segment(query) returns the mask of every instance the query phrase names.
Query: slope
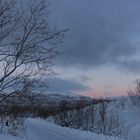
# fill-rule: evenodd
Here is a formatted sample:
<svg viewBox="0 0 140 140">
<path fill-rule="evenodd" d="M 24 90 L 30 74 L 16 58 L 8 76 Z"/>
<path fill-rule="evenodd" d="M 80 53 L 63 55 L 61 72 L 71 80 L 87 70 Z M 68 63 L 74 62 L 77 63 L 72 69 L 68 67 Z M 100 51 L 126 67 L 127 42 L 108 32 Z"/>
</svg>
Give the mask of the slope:
<svg viewBox="0 0 140 140">
<path fill-rule="evenodd" d="M 103 135 L 99 135 L 88 132 L 84 132 L 79 130 L 75 130 L 58 126 L 54 124 L 48 123 L 46 121 L 37 119 L 28 119 L 26 122 L 26 129 L 27 127 L 25 134 L 25 139 L 28 140 L 80 140 L 98 140 L 120 140 L 119 138 L 109 137 Z"/>
</svg>

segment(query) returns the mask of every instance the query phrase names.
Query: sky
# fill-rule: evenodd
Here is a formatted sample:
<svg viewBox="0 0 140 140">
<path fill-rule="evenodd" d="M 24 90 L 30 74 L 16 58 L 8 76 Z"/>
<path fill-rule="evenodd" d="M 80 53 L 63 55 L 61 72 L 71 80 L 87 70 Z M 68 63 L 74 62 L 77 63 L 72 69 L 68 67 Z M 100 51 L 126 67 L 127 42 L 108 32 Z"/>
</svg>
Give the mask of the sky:
<svg viewBox="0 0 140 140">
<path fill-rule="evenodd" d="M 134 87 L 136 80 L 140 78 L 140 7 L 139 9 L 140 1 L 138 0 L 49 0 L 50 6 L 50 21 L 51 25 L 56 26 L 60 29 L 68 28 L 69 30 L 66 34 L 64 41 L 64 47 L 62 47 L 63 54 L 58 57 L 53 68 L 55 73 L 54 75 L 49 78 L 50 90 L 55 91 L 64 92 L 69 94 L 74 93 L 80 94 L 93 97 L 101 97 L 114 96 L 127 95 L 128 90 Z"/>
</svg>

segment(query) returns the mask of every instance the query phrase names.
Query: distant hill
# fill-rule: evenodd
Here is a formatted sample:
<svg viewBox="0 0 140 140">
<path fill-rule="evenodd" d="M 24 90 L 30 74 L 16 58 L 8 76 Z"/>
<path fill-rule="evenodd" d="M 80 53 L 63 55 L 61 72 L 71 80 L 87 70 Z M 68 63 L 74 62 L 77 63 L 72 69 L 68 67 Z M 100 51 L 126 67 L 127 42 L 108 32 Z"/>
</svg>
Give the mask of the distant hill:
<svg viewBox="0 0 140 140">
<path fill-rule="evenodd" d="M 35 94 L 31 96 L 30 95 L 22 94 L 17 94 L 10 96 L 9 96 L 4 100 L 0 102 L 0 108 L 1 112 L 6 112 L 20 114 L 33 114 L 38 116 L 38 114 L 47 116 L 50 115 L 57 114 L 57 113 L 66 111 L 79 108 L 79 109 L 90 105 L 99 103 L 100 102 L 104 100 L 95 99 L 88 97 L 78 95 L 74 95 L 74 94 L 69 95 L 62 93 L 50 93 L 50 92 L 46 94 L 41 94 L 39 95 Z M 6 96 L 5 94 L 1 94 L 0 97 L 0 99 L 5 98 Z M 6 108 L 8 109 L 5 109 Z"/>
</svg>

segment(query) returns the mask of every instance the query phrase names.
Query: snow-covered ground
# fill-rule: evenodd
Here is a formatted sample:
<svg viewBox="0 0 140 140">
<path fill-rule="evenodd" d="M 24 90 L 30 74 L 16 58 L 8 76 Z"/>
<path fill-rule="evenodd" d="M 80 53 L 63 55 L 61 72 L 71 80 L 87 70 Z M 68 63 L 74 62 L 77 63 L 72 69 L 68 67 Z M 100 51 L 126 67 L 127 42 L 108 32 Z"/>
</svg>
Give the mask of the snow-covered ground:
<svg viewBox="0 0 140 140">
<path fill-rule="evenodd" d="M 107 136 L 94 134 L 90 132 L 86 132 L 78 130 L 71 129 L 55 125 L 55 124 L 48 123 L 42 120 L 31 119 L 26 122 L 27 128 L 26 132 L 25 133 L 25 139 L 28 140 L 120 140 L 119 138 L 109 137 Z"/>
<path fill-rule="evenodd" d="M 121 140 L 121 139 L 113 137 L 112 137 L 101 135 L 94 134 L 90 132 L 86 132 L 78 130 L 76 130 L 59 126 L 58 126 L 54 124 L 49 123 L 44 120 L 38 119 L 28 119 L 25 123 L 26 128 L 25 133 L 25 138 L 23 139 L 18 138 L 10 136 L 6 136 L 0 135 L 0 140 Z"/>
<path fill-rule="evenodd" d="M 25 140 L 23 139 L 17 138 L 12 136 L 0 135 L 0 140 Z"/>
<path fill-rule="evenodd" d="M 135 107 L 129 99 L 127 99 L 127 102 L 125 107 L 124 110 L 121 111 L 124 123 L 122 130 L 123 130 L 122 135 L 124 137 L 125 137 L 130 140 L 140 140 L 140 108 L 136 106 Z"/>
</svg>

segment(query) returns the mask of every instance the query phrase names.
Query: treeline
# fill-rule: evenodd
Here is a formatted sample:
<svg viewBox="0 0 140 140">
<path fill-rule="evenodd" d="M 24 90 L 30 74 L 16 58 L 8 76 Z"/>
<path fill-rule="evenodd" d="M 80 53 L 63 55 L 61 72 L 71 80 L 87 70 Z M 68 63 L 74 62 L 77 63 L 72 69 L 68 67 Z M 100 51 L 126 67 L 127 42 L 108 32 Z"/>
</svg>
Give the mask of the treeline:
<svg viewBox="0 0 140 140">
<path fill-rule="evenodd" d="M 50 116 L 52 116 L 65 112 L 72 110 L 84 108 L 93 104 L 97 104 L 101 102 L 105 102 L 101 99 L 99 100 L 92 99 L 94 100 L 87 100 L 81 99 L 83 100 L 78 100 L 74 102 L 70 102 L 66 100 L 62 100 L 59 104 L 52 104 L 44 105 L 44 104 L 39 102 L 27 104 L 25 103 L 21 104 L 23 103 L 17 104 L 19 103 L 1 103 L 0 106 L 0 115 L 10 116 L 11 115 L 16 117 L 17 116 L 26 117 L 30 116 L 35 117 L 41 117 L 46 118 Z"/>
<path fill-rule="evenodd" d="M 100 134 L 101 133 L 107 135 L 119 136 L 122 132 L 122 117 L 120 112 L 124 107 L 124 101 L 122 100 L 118 102 L 114 101 L 114 102 L 103 101 L 98 104 L 94 104 L 84 108 L 77 108 L 74 110 L 64 112 L 54 116 L 53 117 L 54 122 L 59 125 L 72 128 L 83 130 L 90 131 Z"/>
</svg>

